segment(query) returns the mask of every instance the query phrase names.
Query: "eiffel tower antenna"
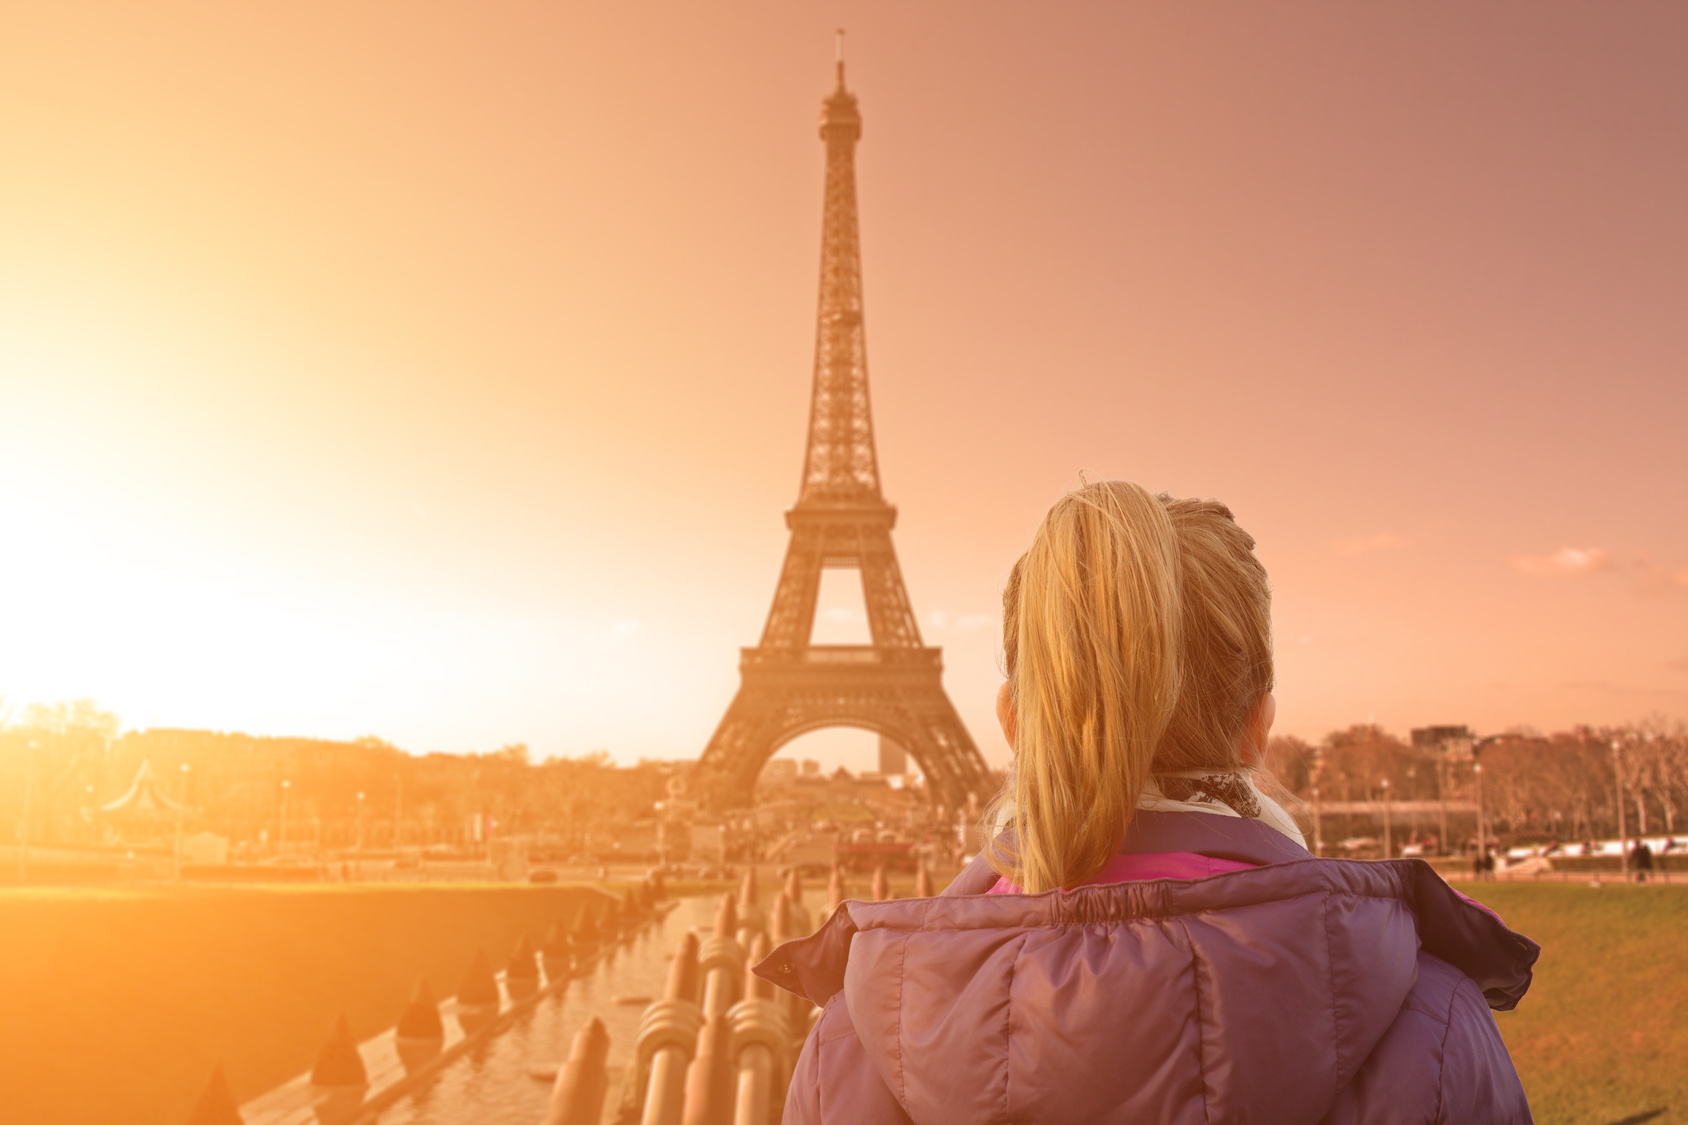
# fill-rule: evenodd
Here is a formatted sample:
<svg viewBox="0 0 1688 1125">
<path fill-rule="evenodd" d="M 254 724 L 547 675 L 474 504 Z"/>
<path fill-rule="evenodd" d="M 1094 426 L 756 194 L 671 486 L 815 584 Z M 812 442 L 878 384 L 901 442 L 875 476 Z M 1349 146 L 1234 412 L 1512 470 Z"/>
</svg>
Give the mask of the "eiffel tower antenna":
<svg viewBox="0 0 1688 1125">
<path fill-rule="evenodd" d="M 808 438 L 797 502 L 785 515 L 791 537 L 774 599 L 758 646 L 741 650 L 741 686 L 700 759 L 694 786 L 717 805 L 748 805 L 761 767 L 783 744 L 808 731 L 836 725 L 871 729 L 906 750 L 923 767 L 932 799 L 955 809 L 986 795 L 990 780 L 986 765 L 942 687 L 941 648 L 923 645 L 890 538 L 897 510 L 883 499 L 873 433 L 867 370 L 854 154 L 863 130 L 857 100 L 844 85 L 842 29 L 836 37 L 837 88 L 823 102 L 819 131 L 826 153 L 817 329 Z M 872 640 L 870 645 L 815 645 L 811 642 L 821 571 L 828 567 L 859 570 Z"/>
</svg>

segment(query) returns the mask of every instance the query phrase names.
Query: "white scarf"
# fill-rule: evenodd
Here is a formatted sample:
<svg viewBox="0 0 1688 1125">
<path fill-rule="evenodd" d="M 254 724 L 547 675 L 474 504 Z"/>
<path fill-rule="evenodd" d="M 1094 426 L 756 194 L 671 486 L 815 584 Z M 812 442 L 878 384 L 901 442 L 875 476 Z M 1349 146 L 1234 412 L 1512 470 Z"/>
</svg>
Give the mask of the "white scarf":
<svg viewBox="0 0 1688 1125">
<path fill-rule="evenodd" d="M 1305 838 L 1288 813 L 1275 800 L 1260 792 L 1249 772 L 1234 773 L 1209 770 L 1186 770 L 1154 775 L 1147 780 L 1138 802 L 1138 810 L 1161 812 L 1194 812 L 1238 818 L 1257 819 L 1305 848 Z M 1167 788 L 1179 793 L 1177 798 L 1168 795 Z"/>
<path fill-rule="evenodd" d="M 1191 770 L 1158 774 L 1147 779 L 1137 805 L 1140 811 L 1171 812 L 1189 812 L 1259 820 L 1302 847 L 1307 847 L 1305 838 L 1293 819 L 1280 804 L 1260 791 L 1249 772 L 1235 773 L 1210 770 Z M 997 806 L 992 836 L 1004 831 L 1015 817 L 1014 804 L 1010 796 Z M 1168 795 L 1162 785 L 1163 780 L 1171 788 L 1190 791 L 1178 800 Z M 1242 807 L 1237 809 L 1219 797 L 1220 793 Z"/>
</svg>

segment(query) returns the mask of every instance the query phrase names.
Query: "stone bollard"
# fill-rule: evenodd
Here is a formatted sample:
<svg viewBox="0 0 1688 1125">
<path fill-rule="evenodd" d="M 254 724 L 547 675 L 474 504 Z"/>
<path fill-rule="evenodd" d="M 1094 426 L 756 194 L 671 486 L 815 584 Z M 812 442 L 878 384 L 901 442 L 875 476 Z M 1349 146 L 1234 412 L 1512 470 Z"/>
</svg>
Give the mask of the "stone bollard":
<svg viewBox="0 0 1688 1125">
<path fill-rule="evenodd" d="M 590 904 L 583 908 L 576 924 L 573 939 L 577 961 L 586 959 L 597 953 L 603 941 L 603 937 L 597 917 L 597 910 Z"/>
<path fill-rule="evenodd" d="M 314 1113 L 323 1125 L 349 1120 L 360 1112 L 368 1082 L 366 1068 L 346 1017 L 342 1012 L 329 1039 L 322 1049 L 310 1074 L 311 1085 L 319 1094 L 313 1105 Z"/>
<path fill-rule="evenodd" d="M 207 1086 L 201 1095 L 188 1119 L 188 1125 L 245 1125 L 226 1079 L 223 1068 L 220 1064 L 214 1068 Z"/>
<path fill-rule="evenodd" d="M 881 865 L 875 868 L 872 884 L 872 901 L 878 902 L 890 900 L 887 877 L 885 867 Z"/>
<path fill-rule="evenodd" d="M 554 982 L 564 979 L 569 975 L 573 962 L 573 945 L 566 926 L 560 921 L 554 923 L 549 936 L 542 950 L 542 958 L 547 981 Z"/>
<path fill-rule="evenodd" d="M 806 1013 L 812 1005 L 803 997 L 769 985 L 769 993 L 782 1012 L 788 1029 L 794 1032 L 807 1030 Z M 774 907 L 769 945 L 770 952 L 786 942 L 798 936 L 793 929 L 792 917 L 794 913 L 787 890 L 781 894 Z M 752 970 L 763 959 L 752 955 L 747 967 Z M 799 1038 L 797 1045 L 802 1045 Z"/>
<path fill-rule="evenodd" d="M 465 1034 L 472 1035 L 492 1022 L 498 1012 L 501 1000 L 498 984 L 483 949 L 477 949 L 476 955 L 459 985 L 456 995 L 456 1017 Z"/>
<path fill-rule="evenodd" d="M 513 999 L 532 995 L 538 991 L 540 980 L 536 952 L 525 932 L 519 938 L 518 942 L 510 957 L 505 970 L 505 983 Z"/>
<path fill-rule="evenodd" d="M 732 1066 L 732 1027 L 725 1012 L 708 1015 L 698 1040 L 697 1051 L 687 1071 L 684 1104 L 680 1119 L 681 1125 L 731 1125 L 735 1077 Z"/>
<path fill-rule="evenodd" d="M 838 906 L 844 901 L 847 895 L 847 890 L 840 867 L 835 863 L 832 868 L 828 890 L 827 913 L 828 917 L 837 910 Z"/>
<path fill-rule="evenodd" d="M 329 1038 L 321 1050 L 310 1074 L 311 1085 L 330 1087 L 364 1086 L 367 1082 L 367 1072 L 356 1041 L 352 1034 L 347 1017 L 341 1013 Z"/>
<path fill-rule="evenodd" d="M 444 1028 L 433 993 L 426 978 L 420 978 L 414 988 L 412 994 L 395 1027 L 395 1048 L 405 1068 L 411 1070 L 428 1062 L 442 1050 L 444 1042 Z"/>
<path fill-rule="evenodd" d="M 696 1053 L 698 1033 L 705 1021 L 696 1004 L 698 943 L 695 933 L 685 933 L 670 965 L 663 999 L 648 1007 L 641 1018 L 635 1055 L 630 1065 L 619 1120 L 650 1125 L 678 1125 L 682 1114 L 687 1066 Z"/>
<path fill-rule="evenodd" d="M 736 917 L 735 903 L 731 894 L 724 894 L 717 914 L 714 933 L 702 943 L 699 956 L 699 973 L 703 983 L 703 1010 L 706 1016 L 724 1013 L 736 1001 L 744 970 L 744 952 L 734 936 Z"/>
<path fill-rule="evenodd" d="M 739 920 L 738 927 L 741 934 L 747 929 L 751 932 L 741 937 L 741 944 L 747 947 L 756 932 L 761 932 L 765 927 L 765 919 L 759 903 L 759 888 L 757 871 L 754 864 L 747 869 L 741 883 L 737 906 Z"/>
<path fill-rule="evenodd" d="M 803 898 L 804 890 L 799 870 L 794 867 L 789 872 L 784 889 L 784 895 L 790 902 L 791 919 L 793 927 L 789 932 L 791 936 L 799 936 L 811 932 L 813 928 L 813 920 Z"/>
<path fill-rule="evenodd" d="M 789 1069 L 788 1059 L 790 1042 L 786 1013 L 775 995 L 779 990 L 747 968 L 744 998 L 730 1010 L 729 1018 L 732 1028 L 732 1052 L 735 1076 L 734 1125 L 778 1125 Z M 748 965 L 753 966 L 767 956 L 770 950 L 767 938 L 759 935 L 752 947 Z"/>
<path fill-rule="evenodd" d="M 568 1059 L 560 1069 L 549 1102 L 544 1125 L 599 1125 L 607 1084 L 606 1062 L 609 1048 L 609 1038 L 602 1021 L 594 1016 L 575 1036 Z"/>
<path fill-rule="evenodd" d="M 928 898 L 933 896 L 932 880 L 926 867 L 923 862 L 918 868 L 915 887 L 915 898 Z"/>
</svg>

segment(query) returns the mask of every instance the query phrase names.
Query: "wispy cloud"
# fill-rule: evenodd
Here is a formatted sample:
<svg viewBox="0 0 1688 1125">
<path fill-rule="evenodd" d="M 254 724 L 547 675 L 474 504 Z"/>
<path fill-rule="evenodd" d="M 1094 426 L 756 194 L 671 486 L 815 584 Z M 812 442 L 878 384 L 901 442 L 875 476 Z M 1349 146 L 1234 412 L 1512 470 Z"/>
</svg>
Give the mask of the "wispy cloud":
<svg viewBox="0 0 1688 1125">
<path fill-rule="evenodd" d="M 1408 545 L 1410 541 L 1406 538 L 1388 531 L 1383 531 L 1374 534 L 1347 538 L 1338 540 L 1333 544 L 1338 554 L 1346 556 L 1358 555 L 1383 550 L 1397 549 Z"/>
<path fill-rule="evenodd" d="M 1586 547 L 1580 548 L 1566 546 L 1549 555 L 1543 556 L 1522 555 L 1513 557 L 1510 561 L 1512 567 L 1520 573 L 1533 576 L 1570 577 L 1595 573 L 1612 569 L 1613 563 L 1607 551 L 1597 547 Z"/>
<path fill-rule="evenodd" d="M 1646 565 L 1639 580 L 1639 587 L 1643 592 L 1656 595 L 1688 592 L 1688 567 L 1673 571 L 1666 567 L 1654 565 Z"/>
</svg>

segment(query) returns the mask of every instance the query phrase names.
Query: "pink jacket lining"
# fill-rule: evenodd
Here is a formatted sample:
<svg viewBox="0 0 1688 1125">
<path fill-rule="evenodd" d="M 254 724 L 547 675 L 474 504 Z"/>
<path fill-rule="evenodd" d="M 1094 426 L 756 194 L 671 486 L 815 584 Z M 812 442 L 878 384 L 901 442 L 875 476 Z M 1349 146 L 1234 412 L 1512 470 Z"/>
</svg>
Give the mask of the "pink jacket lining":
<svg viewBox="0 0 1688 1125">
<path fill-rule="evenodd" d="M 1223 873 L 1251 869 L 1258 865 L 1239 861 L 1209 857 L 1190 852 L 1166 852 L 1145 854 L 1120 854 L 1113 857 L 1096 876 L 1080 885 L 1094 885 L 1162 879 L 1186 880 L 1203 878 Z M 1020 887 L 1002 877 L 985 893 L 994 895 L 1024 893 Z"/>
</svg>

